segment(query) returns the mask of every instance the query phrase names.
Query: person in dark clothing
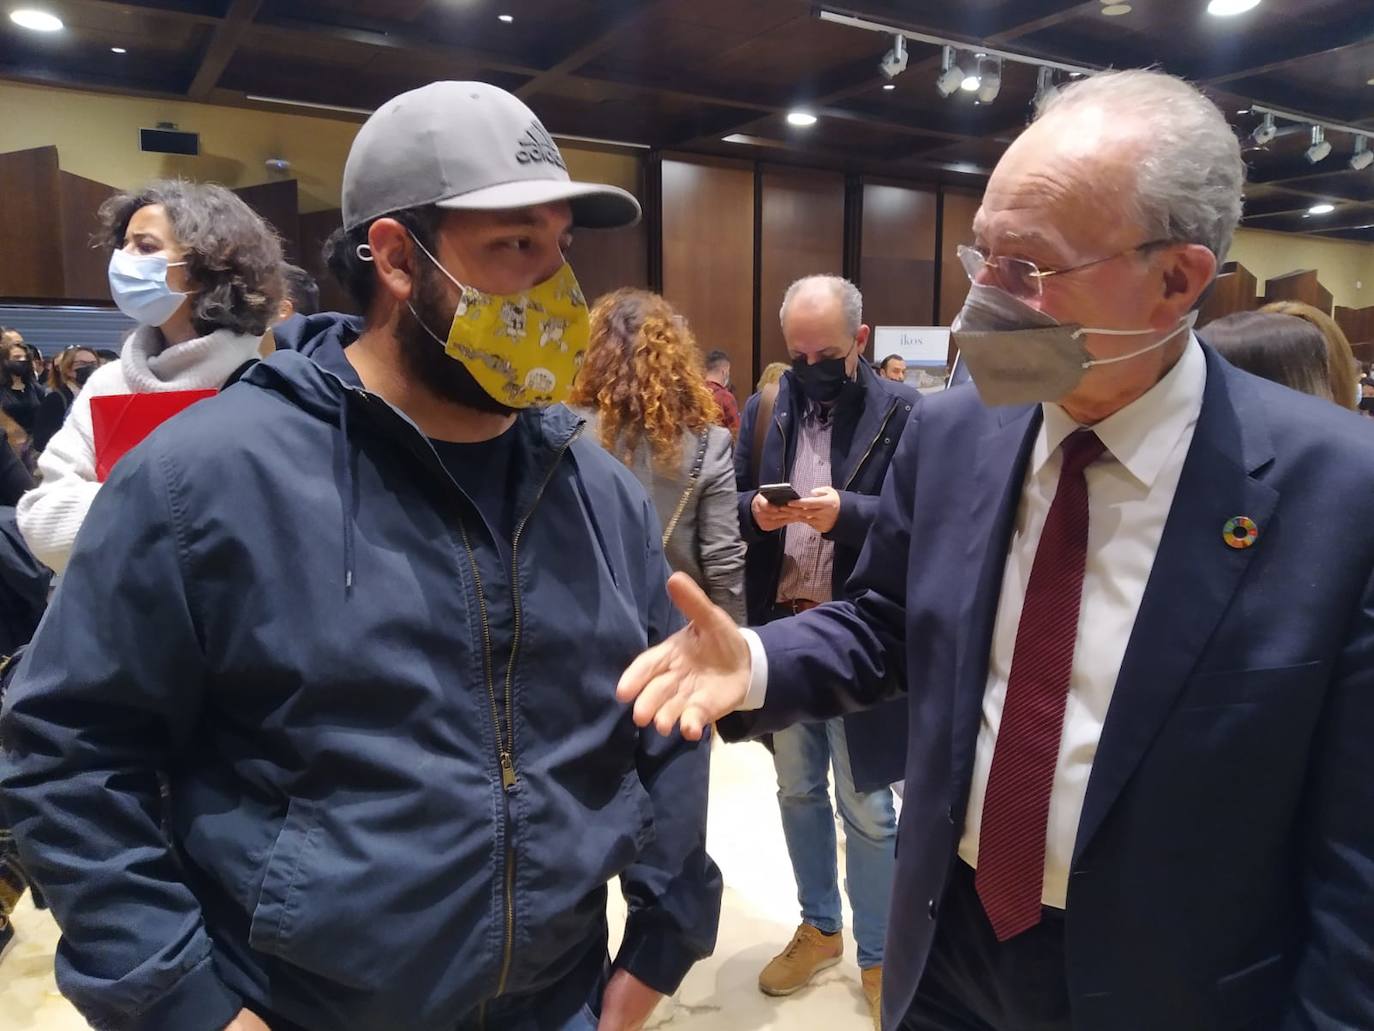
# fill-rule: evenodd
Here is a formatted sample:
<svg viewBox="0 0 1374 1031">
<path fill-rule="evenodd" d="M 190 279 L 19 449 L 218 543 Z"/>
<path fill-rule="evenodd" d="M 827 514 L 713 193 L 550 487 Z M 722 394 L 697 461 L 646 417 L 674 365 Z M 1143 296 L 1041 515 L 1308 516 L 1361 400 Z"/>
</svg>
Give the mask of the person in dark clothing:
<svg viewBox="0 0 1374 1031">
<path fill-rule="evenodd" d="M 33 437 L 34 448 L 40 452 L 45 449 L 52 436 L 61 428 L 72 402 L 100 363 L 95 351 L 82 347 L 70 347 L 63 351 L 53 363 L 49 381 L 50 389 L 39 405 Z"/>
<path fill-rule="evenodd" d="M 571 182 L 556 145 L 522 101 L 487 83 L 437 82 L 384 103 L 355 136 L 343 177 L 342 227 L 328 242 L 329 264 L 366 316 L 295 316 L 276 328 L 284 347 L 160 427 L 121 460 L 95 498 L 48 613 L 5 698 L 0 786 L 25 868 L 46 893 L 65 938 L 56 958 L 59 984 L 94 1026 L 142 1031 L 565 1031 L 636 1029 L 714 943 L 723 884 L 704 848 L 709 745 L 638 730 L 614 691 L 621 669 L 641 648 L 675 631 L 658 522 L 641 485 L 560 403 L 587 348 L 587 305 L 563 256 L 572 225 L 613 229 L 638 218 L 638 202 L 619 188 Z M 607 882 L 618 876 L 629 907 L 621 948 L 608 957 Z M 158 776 L 171 782 L 169 832 L 159 826 Z"/>
<path fill-rule="evenodd" d="M 12 343 L 7 347 L 3 373 L 0 377 L 0 409 L 27 434 L 32 436 L 38 410 L 43 394 L 38 385 L 31 356 L 26 346 L 21 341 Z M 11 331 L 8 335 L 12 339 L 17 335 Z"/>
<path fill-rule="evenodd" d="M 738 405 L 731 386 L 731 366 L 729 356 L 724 351 L 717 349 L 708 353 L 705 360 L 705 368 L 707 384 L 721 412 L 720 425 L 729 430 L 732 435 L 737 437 L 740 425 L 740 417 Z"/>
<path fill-rule="evenodd" d="M 28 470 L 4 436 L 0 434 L 0 506 L 13 508 L 22 494 L 34 487 L 34 481 Z"/>
<path fill-rule="evenodd" d="M 862 357 L 870 329 L 862 323 L 862 297 L 854 284 L 835 276 L 813 276 L 797 281 L 788 290 L 779 315 L 793 368 L 782 377 L 772 413 L 761 413 L 763 394 L 748 399 L 736 453 L 739 520 L 746 544 L 746 597 L 750 624 L 764 624 L 839 597 L 870 533 L 887 467 L 919 397 L 915 389 L 879 377 Z M 890 785 L 901 778 L 907 744 L 901 709 L 891 706 L 858 715 L 788 728 L 772 738 L 783 824 L 796 880 L 802 921 L 792 942 L 760 975 L 759 988 L 768 995 L 792 994 L 842 955 L 841 906 L 836 866 L 837 844 L 827 779 L 833 767 L 835 793 L 846 831 L 848 884 L 863 985 L 875 1022 L 880 992 L 888 905 L 893 877 L 896 822 Z M 789 482 L 800 498 L 788 504 L 772 504 L 759 486 Z M 760 456 L 753 455 L 759 419 L 769 421 Z"/>
<path fill-rule="evenodd" d="M 289 310 L 282 313 L 284 318 L 294 314 L 306 316 L 316 314 L 320 309 L 319 287 L 314 278 L 304 269 L 291 263 L 283 263 L 283 277 L 287 288 L 283 308 L 289 304 Z"/>
</svg>

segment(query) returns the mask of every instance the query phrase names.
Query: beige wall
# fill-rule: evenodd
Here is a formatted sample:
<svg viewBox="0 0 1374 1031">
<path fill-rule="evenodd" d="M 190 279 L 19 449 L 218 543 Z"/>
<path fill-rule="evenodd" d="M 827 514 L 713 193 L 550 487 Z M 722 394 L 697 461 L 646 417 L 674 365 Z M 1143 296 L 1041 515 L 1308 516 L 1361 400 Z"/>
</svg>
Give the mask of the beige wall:
<svg viewBox="0 0 1374 1031">
<path fill-rule="evenodd" d="M 1247 268 L 1257 279 L 1259 293 L 1263 294 L 1265 280 L 1288 272 L 1314 268 L 1322 285 L 1333 294 L 1334 305 L 1356 308 L 1374 306 L 1374 244 L 1249 229 L 1242 229 L 1237 232 L 1229 257 Z"/>
<path fill-rule="evenodd" d="M 151 179 L 172 175 L 218 182 L 234 188 L 274 181 L 264 163 L 268 158 L 283 157 L 291 163 L 290 177 L 297 179 L 302 213 L 339 207 L 343 166 L 358 125 L 348 121 L 250 109 L 112 95 L 0 82 L 0 153 L 56 144 L 61 169 L 125 190 Z M 572 176 L 614 183 L 639 194 L 637 159 L 632 155 L 562 145 Z M 143 153 L 139 148 L 137 130 L 165 121 L 201 135 L 201 154 L 195 157 Z"/>
</svg>

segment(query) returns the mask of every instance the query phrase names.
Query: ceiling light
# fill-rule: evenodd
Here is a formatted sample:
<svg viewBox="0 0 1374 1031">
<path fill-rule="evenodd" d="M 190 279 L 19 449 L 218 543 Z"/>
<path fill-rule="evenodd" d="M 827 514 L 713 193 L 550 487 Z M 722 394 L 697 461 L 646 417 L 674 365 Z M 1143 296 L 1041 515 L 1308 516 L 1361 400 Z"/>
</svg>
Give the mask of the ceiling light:
<svg viewBox="0 0 1374 1031">
<path fill-rule="evenodd" d="M 1000 58 L 980 61 L 979 72 L 979 84 L 977 92 L 977 99 L 982 103 L 991 103 L 996 99 L 1000 91 L 1002 80 L 1002 63 Z"/>
<path fill-rule="evenodd" d="M 1258 6 L 1261 0 L 1210 0 L 1207 10 L 1210 15 L 1221 17 L 1227 17 L 1241 14 Z"/>
<path fill-rule="evenodd" d="M 908 63 L 908 55 L 905 38 L 900 34 L 894 34 L 892 41 L 892 46 L 880 60 L 879 69 L 881 74 L 888 79 L 892 79 L 906 70 Z"/>
<path fill-rule="evenodd" d="M 1054 82 L 1053 75 L 1053 69 L 1043 66 L 1037 69 L 1037 85 L 1033 101 L 1033 105 L 1038 108 L 1050 100 L 1058 92 L 1058 88 Z"/>
<path fill-rule="evenodd" d="M 896 88 L 895 84 L 891 83 L 887 83 L 882 86 L 882 90 L 888 91 L 892 91 Z"/>
<path fill-rule="evenodd" d="M 115 54 L 126 54 L 127 50 L 122 47 L 111 47 L 111 52 Z"/>
<path fill-rule="evenodd" d="M 1259 146 L 1268 145 L 1277 135 L 1277 129 L 1273 113 L 1266 113 L 1261 123 L 1252 133 L 1252 140 Z"/>
<path fill-rule="evenodd" d="M 797 110 L 787 113 L 786 120 L 790 125 L 798 127 L 808 127 L 813 126 L 817 121 L 817 117 L 813 114 L 805 111 Z"/>
<path fill-rule="evenodd" d="M 510 24 L 514 22 L 514 18 L 513 15 L 507 14 L 498 15 L 498 20 L 503 23 Z"/>
<path fill-rule="evenodd" d="M 1116 17 L 1131 13 L 1133 9 L 1130 3 L 1113 3 L 1105 6 L 1101 9 L 1101 13 L 1105 16 L 1110 17 Z"/>
<path fill-rule="evenodd" d="M 978 90 L 981 82 L 980 77 L 976 74 L 969 74 L 964 78 L 960 84 L 960 89 L 967 92 L 973 92 Z"/>
<path fill-rule="evenodd" d="M 937 90 L 942 97 L 949 97 L 959 88 L 965 77 L 965 72 L 959 66 L 955 58 L 954 47 L 946 45 L 943 49 L 942 56 L 941 72 L 937 78 Z"/>
<path fill-rule="evenodd" d="M 60 18 L 48 12 L 35 9 L 21 8 L 11 12 L 10 17 L 11 21 L 22 28 L 40 32 L 55 32 L 63 29 L 64 25 Z"/>
<path fill-rule="evenodd" d="M 1311 145 L 1305 152 L 1305 156 L 1309 163 L 1315 164 L 1325 159 L 1331 153 L 1332 147 L 1330 143 L 1325 140 L 1323 127 L 1319 125 L 1313 125 L 1311 131 Z"/>
<path fill-rule="evenodd" d="M 1369 138 L 1365 136 L 1356 136 L 1354 155 L 1349 160 L 1350 168 L 1357 171 L 1364 170 L 1374 164 L 1374 151 L 1369 151 Z"/>
<path fill-rule="evenodd" d="M 1321 215 L 1328 214 L 1335 210 L 1335 206 L 1330 203 L 1320 203 L 1310 207 L 1307 214 L 1314 215 Z"/>
</svg>

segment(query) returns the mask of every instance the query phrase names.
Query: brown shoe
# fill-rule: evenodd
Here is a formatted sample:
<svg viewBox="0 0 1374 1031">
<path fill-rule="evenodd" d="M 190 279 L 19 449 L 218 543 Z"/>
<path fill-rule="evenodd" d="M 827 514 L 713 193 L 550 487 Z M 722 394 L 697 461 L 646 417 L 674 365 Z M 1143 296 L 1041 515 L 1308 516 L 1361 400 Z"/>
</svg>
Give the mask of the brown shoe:
<svg viewBox="0 0 1374 1031">
<path fill-rule="evenodd" d="M 783 996 L 790 995 L 806 985 L 815 974 L 839 963 L 843 954 L 843 938 L 841 933 L 826 935 L 812 925 L 802 923 L 787 947 L 767 965 L 760 975 L 758 984 L 761 991 L 769 996 Z"/>
<path fill-rule="evenodd" d="M 864 994 L 867 1000 L 873 1023 L 874 1031 L 881 1031 L 881 1004 L 882 982 L 882 966 L 877 966 L 861 970 L 861 978 Z"/>
</svg>

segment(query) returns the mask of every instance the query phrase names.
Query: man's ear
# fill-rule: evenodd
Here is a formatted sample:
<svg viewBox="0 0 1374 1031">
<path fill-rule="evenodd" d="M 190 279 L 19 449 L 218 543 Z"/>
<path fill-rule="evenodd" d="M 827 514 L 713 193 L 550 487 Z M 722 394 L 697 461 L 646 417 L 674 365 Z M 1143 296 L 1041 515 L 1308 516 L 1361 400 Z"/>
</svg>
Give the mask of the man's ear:
<svg viewBox="0 0 1374 1031">
<path fill-rule="evenodd" d="M 379 285 L 398 303 L 403 304 L 409 301 L 414 292 L 416 279 L 415 262 L 421 258 L 408 232 L 396 219 L 382 218 L 373 222 L 368 231 L 368 244 Z"/>
<path fill-rule="evenodd" d="M 868 325 L 861 325 L 855 339 L 856 339 L 857 350 L 860 355 L 865 353 L 867 344 L 869 341 L 871 330 Z"/>
</svg>

